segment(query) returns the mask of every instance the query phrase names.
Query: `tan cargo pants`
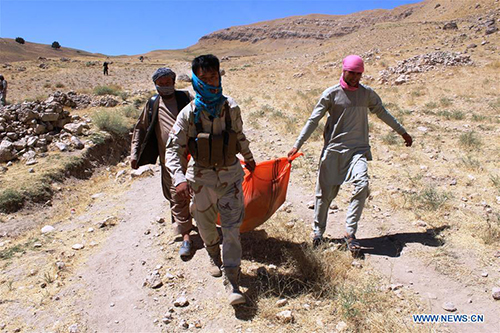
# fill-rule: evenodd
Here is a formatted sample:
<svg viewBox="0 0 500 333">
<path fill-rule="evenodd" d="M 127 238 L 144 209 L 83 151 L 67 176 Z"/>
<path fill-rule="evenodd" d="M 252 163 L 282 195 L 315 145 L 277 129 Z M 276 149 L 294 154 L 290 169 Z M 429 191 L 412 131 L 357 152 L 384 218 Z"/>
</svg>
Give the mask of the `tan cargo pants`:
<svg viewBox="0 0 500 333">
<path fill-rule="evenodd" d="M 212 246 L 217 244 L 220 240 L 216 225 L 217 218 L 217 214 L 220 213 L 220 217 L 223 237 L 222 248 L 222 252 L 223 268 L 240 267 L 242 251 L 240 237 L 240 227 L 244 217 L 244 200 L 242 188 L 242 178 L 231 184 L 217 182 L 216 186 L 201 185 L 194 182 L 189 182 L 193 192 L 193 214 L 197 224 L 199 232 L 206 246 Z"/>
</svg>

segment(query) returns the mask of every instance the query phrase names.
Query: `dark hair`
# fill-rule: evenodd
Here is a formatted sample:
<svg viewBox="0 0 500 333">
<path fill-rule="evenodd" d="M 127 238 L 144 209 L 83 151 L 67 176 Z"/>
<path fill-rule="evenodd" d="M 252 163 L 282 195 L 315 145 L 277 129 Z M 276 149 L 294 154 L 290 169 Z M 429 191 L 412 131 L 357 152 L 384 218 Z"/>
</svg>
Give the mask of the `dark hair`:
<svg viewBox="0 0 500 333">
<path fill-rule="evenodd" d="M 192 71 L 196 74 L 197 72 L 200 68 L 204 70 L 214 70 L 218 72 L 219 72 L 220 68 L 220 64 L 219 59 L 215 56 L 211 54 L 206 54 L 208 55 L 202 55 L 195 58 L 192 62 Z"/>
</svg>

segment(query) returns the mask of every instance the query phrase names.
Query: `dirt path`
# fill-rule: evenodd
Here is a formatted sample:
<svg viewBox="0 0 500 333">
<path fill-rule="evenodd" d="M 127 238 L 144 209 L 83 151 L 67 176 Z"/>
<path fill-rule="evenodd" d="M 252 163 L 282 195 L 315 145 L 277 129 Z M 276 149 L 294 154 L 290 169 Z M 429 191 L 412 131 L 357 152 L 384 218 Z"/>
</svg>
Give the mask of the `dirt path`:
<svg viewBox="0 0 500 333">
<path fill-rule="evenodd" d="M 97 197 L 87 208 L 56 227 L 60 235 L 74 233 L 41 243 L 43 247 L 58 241 L 62 244 L 56 250 L 46 249 L 46 256 L 55 253 L 69 262 L 71 268 L 64 272 L 64 286 L 49 300 L 45 298 L 40 301 L 45 307 L 23 307 L 9 308 L 9 320 L 16 318 L 18 325 L 36 331 L 56 331 L 67 332 L 70 325 L 77 325 L 79 332 L 183 332 L 187 327 L 200 332 L 235 332 L 249 327 L 258 314 L 258 304 L 252 303 L 245 307 L 234 309 L 226 304 L 226 296 L 221 279 L 212 278 L 207 272 L 208 258 L 198 235 L 194 236 L 196 252 L 191 260 L 184 262 L 177 255 L 180 239 L 171 233 L 170 220 L 158 224 L 157 217 L 169 217 L 168 205 L 161 195 L 159 172 L 156 166 L 154 176 L 137 179 L 128 188 L 120 189 L 123 185 L 115 183 Z M 494 332 L 499 328 L 498 305 L 490 296 L 490 282 L 498 278 L 498 270 L 489 266 L 489 279 L 478 277 L 465 280 L 456 280 L 453 274 L 444 274 L 428 262 L 437 249 L 444 249 L 464 260 L 474 260 L 474 255 L 464 256 L 449 245 L 441 243 L 438 236 L 441 230 L 424 230 L 404 221 L 396 211 L 381 211 L 369 201 L 361 221 L 358 235 L 365 250 L 365 258 L 361 262 L 364 267 L 373 267 L 387 277 L 387 285 L 401 285 L 397 288 L 414 294 L 421 299 L 421 313 L 447 314 L 442 308 L 443 302 L 454 302 L 458 314 L 484 314 L 486 323 L 482 324 L 450 324 L 445 327 L 427 325 L 433 330 L 459 332 Z M 302 219 L 307 223 L 312 219 L 313 211 L 307 208 L 307 204 L 312 198 L 312 193 L 304 187 L 299 177 L 292 177 L 287 200 L 292 203 L 290 217 Z M 346 203 L 338 202 L 341 210 L 329 216 L 327 235 L 333 239 L 339 238 L 343 231 Z M 159 271 L 164 285 L 156 290 L 142 284 L 153 271 Z M 114 225 L 99 230 L 94 223 L 112 214 Z M 182 296 L 188 300 L 189 306 L 176 307 L 173 302 Z M 85 245 L 84 250 L 72 251 L 70 246 L 78 241 Z M 30 271 L 19 263 L 19 267 L 8 266 L 9 275 L 18 270 Z M 243 236 L 245 245 L 251 242 Z M 2 300 L 7 304 L 16 300 Z M 15 326 L 8 326 L 9 331 L 14 330 Z M 405 296 L 395 291 L 401 299 Z M 97 229 L 89 233 L 88 228 Z M 470 265 L 481 266 L 474 262 Z"/>
<path fill-rule="evenodd" d="M 198 326 L 203 331 L 212 332 L 216 330 L 232 330 L 239 325 L 232 309 L 225 304 L 226 297 L 221 279 L 215 279 L 207 273 L 208 257 L 202 248 L 202 242 L 198 235 L 194 233 L 194 242 L 197 251 L 191 260 L 186 262 L 180 260 L 177 254 L 180 240 L 171 233 L 169 219 L 163 223 L 157 223 L 158 217 L 170 216 L 168 206 L 161 193 L 159 172 L 155 176 L 136 180 L 129 190 L 118 196 L 111 198 L 106 197 L 91 210 L 94 215 L 102 207 L 116 206 L 120 207 L 118 217 L 120 222 L 106 238 L 101 245 L 98 251 L 90 256 L 85 264 L 76 274 L 82 281 L 63 291 L 62 294 L 87 294 L 84 299 L 76 300 L 72 305 L 72 312 L 83 314 L 78 322 L 89 332 L 136 332 L 185 331 L 185 326 Z M 156 290 L 143 285 L 144 281 L 153 271 L 158 271 L 163 278 L 164 285 Z M 183 308 L 174 306 L 174 301 L 181 296 L 187 297 L 189 305 Z M 218 311 L 203 311 L 218 306 Z M 87 215 L 84 219 L 93 218 Z M 206 314 L 211 312 L 212 316 Z"/>
</svg>

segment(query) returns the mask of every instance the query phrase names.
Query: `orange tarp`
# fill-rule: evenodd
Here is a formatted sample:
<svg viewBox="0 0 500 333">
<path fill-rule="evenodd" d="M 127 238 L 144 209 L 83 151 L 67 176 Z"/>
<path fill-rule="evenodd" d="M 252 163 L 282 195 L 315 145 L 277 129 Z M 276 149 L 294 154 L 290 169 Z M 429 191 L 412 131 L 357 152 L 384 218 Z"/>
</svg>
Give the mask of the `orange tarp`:
<svg viewBox="0 0 500 333">
<path fill-rule="evenodd" d="M 253 174 L 244 168 L 245 174 L 242 186 L 244 194 L 245 212 L 245 216 L 240 229 L 242 233 L 250 231 L 267 221 L 285 201 L 291 169 L 291 162 L 297 157 L 302 155 L 302 153 L 298 153 L 289 158 L 285 157 L 263 162 L 257 164 Z"/>
</svg>

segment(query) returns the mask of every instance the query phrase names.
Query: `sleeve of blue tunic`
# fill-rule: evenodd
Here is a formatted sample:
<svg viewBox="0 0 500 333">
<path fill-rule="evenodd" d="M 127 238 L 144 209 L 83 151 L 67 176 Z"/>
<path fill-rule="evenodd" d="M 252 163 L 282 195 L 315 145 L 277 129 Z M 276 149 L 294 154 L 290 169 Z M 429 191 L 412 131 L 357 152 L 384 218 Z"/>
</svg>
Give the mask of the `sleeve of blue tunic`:
<svg viewBox="0 0 500 333">
<path fill-rule="evenodd" d="M 331 105 L 330 89 L 326 89 L 323 93 L 320 99 L 316 105 L 311 115 L 303 128 L 296 141 L 293 147 L 300 149 L 305 142 L 310 136 L 318 126 L 319 122 L 325 114 L 329 109 Z"/>
<path fill-rule="evenodd" d="M 407 131 L 403 127 L 385 108 L 378 94 L 374 92 L 371 88 L 366 88 L 369 92 L 369 104 L 368 106 L 370 111 L 399 134 L 402 135 Z"/>
</svg>

